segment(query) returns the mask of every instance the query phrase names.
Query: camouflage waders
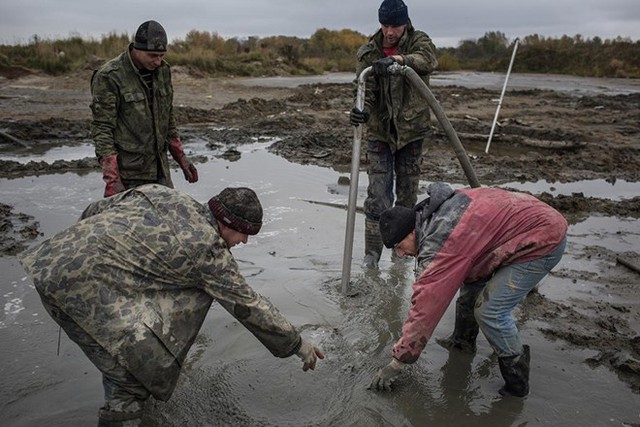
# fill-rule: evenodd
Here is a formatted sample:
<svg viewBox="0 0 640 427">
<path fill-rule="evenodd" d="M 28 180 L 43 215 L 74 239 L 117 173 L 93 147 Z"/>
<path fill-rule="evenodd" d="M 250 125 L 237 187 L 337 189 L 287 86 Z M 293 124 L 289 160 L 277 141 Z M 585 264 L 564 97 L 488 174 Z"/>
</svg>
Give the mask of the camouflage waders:
<svg viewBox="0 0 640 427">
<path fill-rule="evenodd" d="M 382 238 L 380 234 L 378 222 L 365 218 L 365 254 L 363 262 L 363 267 L 368 268 L 376 268 L 382 252 L 383 246 Z"/>
<path fill-rule="evenodd" d="M 99 418 L 98 427 L 136 427 L 141 425 L 144 405 L 150 394 L 144 386 L 119 363 L 72 319 L 56 306 L 54 301 L 44 295 L 36 288 L 39 294 L 45 309 L 55 322 L 59 324 L 71 340 L 77 344 L 88 358 L 102 373 L 105 404 L 99 411 Z"/>
<path fill-rule="evenodd" d="M 420 173 L 420 163 L 422 151 L 423 140 L 418 140 L 408 144 L 397 151 L 393 152 L 388 144 L 380 141 L 369 141 L 367 154 L 369 163 L 367 172 L 369 180 L 367 191 L 367 197 L 364 203 L 365 221 L 365 257 L 363 267 L 377 267 L 383 249 L 383 245 L 378 226 L 379 218 L 382 212 L 394 205 L 394 177 L 395 179 L 395 205 L 412 208 L 416 205 Z"/>
</svg>

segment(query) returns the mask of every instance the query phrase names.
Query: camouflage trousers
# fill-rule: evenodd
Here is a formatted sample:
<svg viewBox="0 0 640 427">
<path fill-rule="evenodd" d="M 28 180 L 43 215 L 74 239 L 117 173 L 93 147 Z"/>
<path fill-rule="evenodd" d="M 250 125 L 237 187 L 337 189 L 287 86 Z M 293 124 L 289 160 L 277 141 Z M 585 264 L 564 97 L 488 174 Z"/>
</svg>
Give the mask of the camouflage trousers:
<svg viewBox="0 0 640 427">
<path fill-rule="evenodd" d="M 369 164 L 367 172 L 369 181 L 366 198 L 364 204 L 364 212 L 367 219 L 377 222 L 382 212 L 394 205 L 394 180 L 395 182 L 395 205 L 412 208 L 416 204 L 420 173 L 420 164 L 422 152 L 423 140 L 415 140 L 393 153 L 388 144 L 378 141 L 369 141 L 367 153 Z"/>
<path fill-rule="evenodd" d="M 102 372 L 105 403 L 99 412 L 100 426 L 137 426 L 141 421 L 144 404 L 150 395 L 146 388 L 132 375 L 123 367 L 100 345 L 71 318 L 66 314 L 50 299 L 40 294 L 43 306 L 56 323 L 62 328 L 71 340 L 77 344 L 88 358 Z"/>
</svg>

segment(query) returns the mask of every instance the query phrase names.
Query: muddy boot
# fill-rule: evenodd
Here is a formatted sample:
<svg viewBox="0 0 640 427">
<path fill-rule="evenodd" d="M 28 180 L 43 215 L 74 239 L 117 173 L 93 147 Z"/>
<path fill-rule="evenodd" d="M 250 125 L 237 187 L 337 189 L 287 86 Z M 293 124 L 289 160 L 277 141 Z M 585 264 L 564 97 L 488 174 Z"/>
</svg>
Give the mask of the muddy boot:
<svg viewBox="0 0 640 427">
<path fill-rule="evenodd" d="M 509 395 L 519 397 L 523 397 L 529 395 L 529 381 L 530 359 L 530 349 L 528 345 L 523 345 L 523 354 L 515 356 L 499 358 L 499 365 L 500 371 L 506 384 L 498 391 L 502 396 Z"/>
<path fill-rule="evenodd" d="M 449 350 L 456 349 L 465 353 L 475 353 L 476 349 L 476 340 L 479 330 L 479 326 L 474 316 L 473 305 L 475 298 L 468 299 L 461 297 L 456 302 L 456 310 L 455 325 L 453 333 L 448 338 L 436 338 L 436 342 L 443 347 Z"/>
<path fill-rule="evenodd" d="M 382 239 L 380 234 L 378 222 L 367 218 L 365 221 L 365 254 L 362 265 L 363 268 L 377 268 L 381 255 L 383 247 Z"/>
<path fill-rule="evenodd" d="M 143 411 L 133 412 L 118 412 L 106 410 L 101 408 L 99 414 L 98 427 L 139 427 L 142 423 Z"/>
</svg>

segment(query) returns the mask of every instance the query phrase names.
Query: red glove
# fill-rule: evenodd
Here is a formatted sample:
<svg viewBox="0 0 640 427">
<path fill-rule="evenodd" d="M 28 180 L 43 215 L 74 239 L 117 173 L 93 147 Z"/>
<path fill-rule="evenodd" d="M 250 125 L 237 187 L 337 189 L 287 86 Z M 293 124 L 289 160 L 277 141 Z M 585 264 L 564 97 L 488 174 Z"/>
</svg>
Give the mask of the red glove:
<svg viewBox="0 0 640 427">
<path fill-rule="evenodd" d="M 120 178 L 117 160 L 117 154 L 113 154 L 108 156 L 102 157 L 99 161 L 101 165 L 103 174 L 103 180 L 105 181 L 106 185 L 104 193 L 104 197 L 109 197 L 126 190 Z"/>
<path fill-rule="evenodd" d="M 187 158 L 183 150 L 183 147 L 181 143 L 180 138 L 176 136 L 171 139 L 169 146 L 169 150 L 174 160 L 178 163 L 182 170 L 184 174 L 186 180 L 191 183 L 194 183 L 198 181 L 198 173 L 196 168 Z"/>
</svg>

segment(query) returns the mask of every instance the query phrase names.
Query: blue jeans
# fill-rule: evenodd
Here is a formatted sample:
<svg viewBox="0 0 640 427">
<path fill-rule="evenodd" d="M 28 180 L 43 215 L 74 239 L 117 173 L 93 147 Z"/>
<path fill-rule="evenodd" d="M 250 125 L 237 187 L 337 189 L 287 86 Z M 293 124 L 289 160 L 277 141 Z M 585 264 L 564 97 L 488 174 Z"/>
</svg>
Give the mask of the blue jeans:
<svg viewBox="0 0 640 427">
<path fill-rule="evenodd" d="M 475 303 L 474 314 L 481 330 L 498 357 L 508 357 L 522 354 L 522 345 L 514 317 L 512 311 L 527 295 L 558 263 L 562 257 L 566 244 L 566 238 L 549 254 L 541 258 L 521 263 L 509 265 L 499 268 L 487 282 L 481 283 L 467 284 L 463 287 L 475 287 L 479 286 L 483 288 Z"/>
<path fill-rule="evenodd" d="M 422 152 L 423 140 L 417 140 L 410 143 L 393 153 L 387 143 L 376 141 L 368 141 L 367 157 L 369 162 L 367 171 L 369 180 L 367 191 L 367 197 L 364 202 L 364 212 L 367 218 L 377 222 L 382 212 L 394 205 L 394 177 L 395 179 L 395 187 L 396 205 L 412 208 L 416 204 L 420 173 L 420 163 Z"/>
</svg>

